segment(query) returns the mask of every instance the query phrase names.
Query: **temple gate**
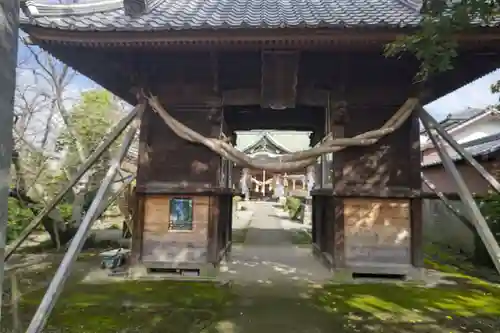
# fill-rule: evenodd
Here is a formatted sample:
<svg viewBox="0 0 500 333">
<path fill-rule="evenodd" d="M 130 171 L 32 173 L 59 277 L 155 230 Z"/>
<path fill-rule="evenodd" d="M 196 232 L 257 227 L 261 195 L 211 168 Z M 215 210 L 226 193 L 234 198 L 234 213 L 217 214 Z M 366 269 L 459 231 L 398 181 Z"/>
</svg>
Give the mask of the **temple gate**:
<svg viewBox="0 0 500 333">
<path fill-rule="evenodd" d="M 169 1 L 126 0 L 122 2 L 107 1 L 86 5 L 39 5 L 34 1 L 23 7 L 22 26 L 33 42 L 133 105 L 152 94 L 168 114 L 203 136 L 228 139 L 234 146 L 235 131 L 263 128 L 310 131 L 315 145 L 329 138 L 349 138 L 380 128 L 409 97 L 419 97 L 422 104 L 448 93 L 496 67 L 499 37 L 485 28 L 478 34 L 457 36 L 460 46 L 455 70 L 434 78 L 427 86 L 413 84 L 419 62 L 410 55 L 390 59 L 383 55 L 384 45 L 417 25 L 420 19 L 419 8 L 404 1 L 386 0 L 377 8 L 366 2 L 353 2 L 339 13 L 335 1 L 314 5 L 308 2 L 276 2 L 263 8 L 262 1 L 249 0 L 226 6 L 193 0 L 176 4 Z M 324 154 L 318 159 L 313 197 L 313 238 L 315 253 L 331 268 L 350 272 L 369 273 L 411 274 L 423 267 L 419 127 L 417 115 L 413 112 L 396 130 L 370 145 Z M 204 145 L 187 141 L 166 124 L 158 104 L 156 109 L 148 106 L 142 115 L 137 186 L 138 207 L 134 223 L 133 246 L 134 261 L 150 268 L 193 270 L 202 275 L 210 274 L 230 247 L 232 197 L 236 194 L 233 188 L 232 163 Z"/>
</svg>

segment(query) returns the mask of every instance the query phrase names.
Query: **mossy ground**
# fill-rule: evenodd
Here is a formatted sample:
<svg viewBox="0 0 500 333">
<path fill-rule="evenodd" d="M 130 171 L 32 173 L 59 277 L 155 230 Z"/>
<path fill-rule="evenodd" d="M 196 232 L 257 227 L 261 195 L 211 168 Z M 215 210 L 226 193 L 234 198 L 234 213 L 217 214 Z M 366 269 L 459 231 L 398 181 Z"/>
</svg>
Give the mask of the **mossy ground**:
<svg viewBox="0 0 500 333">
<path fill-rule="evenodd" d="M 379 332 L 390 333 L 457 333 L 462 332 L 491 333 L 500 331 L 500 288 L 495 284 L 471 275 L 460 266 L 450 263 L 455 257 L 430 247 L 426 265 L 449 273 L 445 283 L 435 287 L 412 284 L 382 283 L 358 284 L 334 284 L 313 288 L 271 285 L 254 285 L 226 287 L 204 282 L 145 281 L 137 282 L 118 282 L 110 284 L 89 284 L 81 282 L 82 276 L 92 267 L 97 267 L 96 257 L 92 253 L 83 255 L 78 263 L 79 268 L 68 282 L 49 320 L 47 332 L 92 333 L 130 332 L 187 333 L 193 332 L 216 333 L 268 333 L 276 331 L 314 333 L 346 332 L 367 333 Z M 20 316 L 24 330 L 43 294 L 43 290 L 37 290 L 24 296 L 20 305 Z M 46 282 L 54 267 L 30 273 L 31 282 Z M 9 329 L 12 324 L 9 311 L 11 307 L 5 307 L 2 328 Z"/>
<path fill-rule="evenodd" d="M 208 283 L 189 283 L 169 281 L 143 281 L 139 282 L 116 282 L 112 284 L 82 284 L 69 286 L 61 296 L 47 326 L 47 330 L 81 333 L 120 332 L 198 332 L 216 320 L 223 307 L 227 306 L 230 301 L 229 294 L 224 288 Z M 21 312 L 26 319 L 32 314 L 39 302 L 41 294 L 35 292 L 23 301 Z"/>
</svg>

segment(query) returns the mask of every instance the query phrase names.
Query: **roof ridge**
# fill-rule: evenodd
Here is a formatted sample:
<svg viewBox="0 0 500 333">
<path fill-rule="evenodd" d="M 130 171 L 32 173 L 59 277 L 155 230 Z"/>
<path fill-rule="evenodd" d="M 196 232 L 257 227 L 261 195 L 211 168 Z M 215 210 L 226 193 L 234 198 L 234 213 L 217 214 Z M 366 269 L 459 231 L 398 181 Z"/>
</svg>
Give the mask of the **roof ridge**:
<svg viewBox="0 0 500 333">
<path fill-rule="evenodd" d="M 99 0 L 94 2 L 74 3 L 47 3 L 39 2 L 39 0 L 25 0 L 24 5 L 27 10 L 27 16 L 32 17 L 49 17 L 53 16 L 80 15 L 84 15 L 116 10 L 123 9 L 124 5 L 124 0 Z M 151 11 L 165 0 L 146 0 L 148 11 Z"/>
<path fill-rule="evenodd" d="M 286 146 L 281 143 L 274 137 L 269 132 L 266 132 L 266 137 L 268 137 L 276 146 L 284 151 L 289 152 L 291 151 L 286 147 Z"/>
</svg>

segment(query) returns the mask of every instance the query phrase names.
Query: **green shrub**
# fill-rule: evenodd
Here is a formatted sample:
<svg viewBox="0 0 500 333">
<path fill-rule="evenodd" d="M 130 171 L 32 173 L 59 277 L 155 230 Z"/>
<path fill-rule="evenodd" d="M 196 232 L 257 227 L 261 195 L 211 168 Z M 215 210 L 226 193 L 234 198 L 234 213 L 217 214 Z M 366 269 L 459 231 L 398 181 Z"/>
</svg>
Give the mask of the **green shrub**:
<svg viewBox="0 0 500 333">
<path fill-rule="evenodd" d="M 483 215 L 488 223 L 489 227 L 490 227 L 492 232 L 495 236 L 498 242 L 500 239 L 500 194 L 496 193 L 493 193 L 479 200 L 478 199 L 478 204 Z"/>
<path fill-rule="evenodd" d="M 300 213 L 301 207 L 301 200 L 296 197 L 290 196 L 286 198 L 285 205 L 285 210 L 288 211 L 289 215 L 291 219 L 297 219 Z"/>
<path fill-rule="evenodd" d="M 500 243 L 500 194 L 496 193 L 489 193 L 486 197 L 477 200 L 477 202 L 483 215 L 498 243 Z M 474 262 L 477 264 L 489 266 L 493 267 L 493 262 L 492 262 L 486 249 L 479 236 L 480 235 L 475 234 L 475 249 Z"/>
<path fill-rule="evenodd" d="M 8 218 L 7 237 L 7 241 L 10 241 L 16 238 L 24 228 L 34 217 L 32 210 L 26 207 L 23 207 L 17 199 L 10 197 L 8 199 Z"/>
</svg>

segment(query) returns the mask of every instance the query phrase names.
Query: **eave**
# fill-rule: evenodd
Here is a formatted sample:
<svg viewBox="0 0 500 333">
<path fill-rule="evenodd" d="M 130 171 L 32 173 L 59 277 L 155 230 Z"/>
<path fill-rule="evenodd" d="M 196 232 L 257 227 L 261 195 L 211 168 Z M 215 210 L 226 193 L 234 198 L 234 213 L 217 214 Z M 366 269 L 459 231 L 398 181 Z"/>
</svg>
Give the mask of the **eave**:
<svg viewBox="0 0 500 333">
<path fill-rule="evenodd" d="M 282 48 L 304 48 L 327 47 L 343 45 L 350 48 L 363 47 L 379 47 L 405 35 L 416 31 L 415 28 L 366 27 L 362 28 L 282 28 L 266 29 L 250 28 L 209 30 L 205 29 L 193 30 L 171 31 L 109 31 L 103 32 L 62 30 L 54 28 L 43 28 L 28 24 L 21 24 L 21 28 L 29 35 L 34 44 L 43 43 L 75 45 L 94 47 L 137 47 L 150 46 L 154 47 L 169 46 L 176 46 L 184 48 L 196 47 L 205 49 L 209 47 L 245 47 L 272 48 L 278 46 Z M 479 45 L 491 45 L 491 43 L 500 41 L 500 34 L 497 27 L 475 29 L 455 36 L 463 48 L 473 48 Z"/>
</svg>

